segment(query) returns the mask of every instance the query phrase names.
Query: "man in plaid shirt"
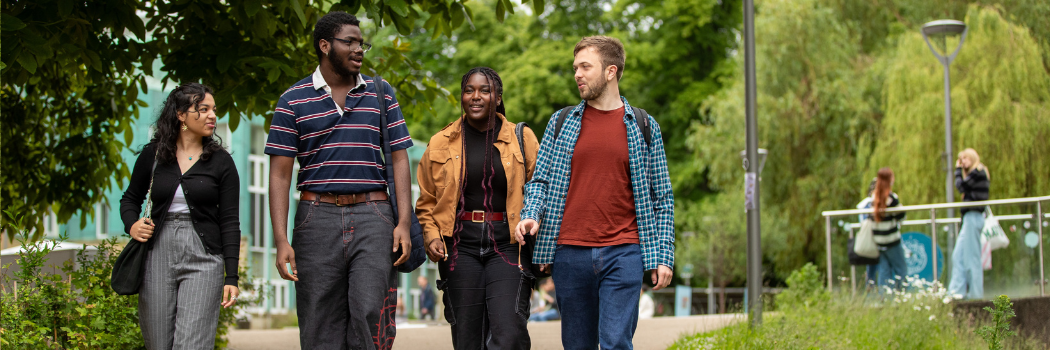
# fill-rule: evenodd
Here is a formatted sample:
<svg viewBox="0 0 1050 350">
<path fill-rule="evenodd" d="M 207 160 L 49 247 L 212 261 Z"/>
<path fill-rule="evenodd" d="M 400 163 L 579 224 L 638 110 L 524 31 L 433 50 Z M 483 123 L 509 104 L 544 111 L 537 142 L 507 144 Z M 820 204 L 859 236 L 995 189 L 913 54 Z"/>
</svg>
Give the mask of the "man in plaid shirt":
<svg viewBox="0 0 1050 350">
<path fill-rule="evenodd" d="M 533 178 L 526 186 L 525 205 L 515 232 L 520 243 L 525 235 L 538 235 L 532 262 L 552 274 L 562 315 L 562 342 L 565 349 L 631 349 L 638 317 L 639 293 L 645 271 L 650 271 L 654 289 L 664 288 L 671 282 L 674 259 L 674 201 L 660 129 L 655 120 L 636 121 L 636 112 L 619 92 L 618 83 L 623 71 L 625 56 L 623 45 L 615 37 L 596 36 L 583 38 L 574 49 L 575 79 L 583 101 L 569 112 L 558 132 L 559 112 L 552 116 L 543 137 Z M 640 125 L 649 125 L 650 139 L 648 143 Z"/>
</svg>

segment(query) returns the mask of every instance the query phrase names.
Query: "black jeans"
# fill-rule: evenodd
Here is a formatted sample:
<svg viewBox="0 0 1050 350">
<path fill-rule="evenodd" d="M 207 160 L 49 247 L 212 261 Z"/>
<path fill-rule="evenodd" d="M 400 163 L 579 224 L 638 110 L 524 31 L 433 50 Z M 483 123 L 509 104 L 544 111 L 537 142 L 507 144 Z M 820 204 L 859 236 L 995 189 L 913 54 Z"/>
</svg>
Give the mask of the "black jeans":
<svg viewBox="0 0 1050 350">
<path fill-rule="evenodd" d="M 518 268 L 518 245 L 510 243 L 510 230 L 506 221 L 492 223 L 495 229 L 491 230 L 486 223 L 463 222 L 464 227 L 454 248 L 452 238 L 445 238 L 449 259 L 439 264 L 441 280 L 437 281 L 438 288 L 444 291 L 443 298 L 445 319 L 450 323 L 454 348 L 458 350 L 491 349 L 531 349 L 531 342 L 527 327 L 531 294 L 534 278 L 529 274 L 528 261 L 523 261 L 524 271 Z M 498 242 L 494 247 L 493 241 Z"/>
<path fill-rule="evenodd" d="M 300 342 L 302 349 L 355 349 L 370 350 L 391 348 L 395 337 L 394 315 L 396 307 L 396 272 L 392 250 L 394 221 L 390 204 L 386 202 L 369 202 L 348 206 L 338 206 L 334 204 L 304 201 L 299 203 L 291 245 L 294 250 L 299 280 L 295 283 L 298 321 L 300 330 Z"/>
</svg>

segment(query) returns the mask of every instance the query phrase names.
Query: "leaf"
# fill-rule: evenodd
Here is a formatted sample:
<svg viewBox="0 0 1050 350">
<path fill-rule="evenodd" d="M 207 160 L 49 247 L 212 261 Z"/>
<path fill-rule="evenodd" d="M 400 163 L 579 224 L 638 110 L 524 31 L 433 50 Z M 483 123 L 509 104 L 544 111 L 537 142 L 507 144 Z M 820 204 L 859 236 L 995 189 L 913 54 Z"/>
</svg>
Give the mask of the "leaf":
<svg viewBox="0 0 1050 350">
<path fill-rule="evenodd" d="M 30 53 L 24 52 L 18 56 L 17 61 L 23 68 L 31 74 L 36 74 L 37 63 Z"/>
<path fill-rule="evenodd" d="M 2 70 L 6 68 L 8 66 L 2 62 L 0 62 L 0 70 Z"/>
<path fill-rule="evenodd" d="M 6 13 L 2 13 L 4 14 L 0 14 L 0 28 L 4 31 L 14 31 L 19 30 L 26 27 L 25 23 L 16 17 L 13 16 Z"/>
<path fill-rule="evenodd" d="M 449 14 L 451 17 L 451 26 L 453 29 L 458 28 L 461 26 L 465 19 L 465 14 L 463 10 L 463 6 L 458 3 L 454 3 L 449 10 Z"/>
<path fill-rule="evenodd" d="M 506 9 L 503 1 L 501 0 L 497 0 L 496 11 L 497 20 L 499 23 L 503 23 L 505 19 Z"/>
<path fill-rule="evenodd" d="M 250 17 L 253 17 L 258 11 L 262 9 L 262 0 L 246 0 L 244 4 L 245 13 Z"/>
<path fill-rule="evenodd" d="M 131 16 L 130 21 L 130 29 L 135 35 L 138 39 L 143 41 L 147 40 L 146 33 L 145 25 L 142 18 L 138 16 Z"/>
<path fill-rule="evenodd" d="M 303 25 L 306 25 L 307 21 L 301 5 L 299 0 L 291 0 L 290 2 L 293 10 L 300 21 Z"/>
<path fill-rule="evenodd" d="M 387 0 L 383 2 L 391 9 L 397 14 L 402 17 L 407 17 L 409 13 L 409 7 L 407 3 L 403 0 Z"/>
<path fill-rule="evenodd" d="M 220 73 L 226 73 L 233 61 L 235 60 L 236 56 L 235 50 L 224 50 L 219 56 L 217 60 L 217 68 Z"/>
<path fill-rule="evenodd" d="M 542 15 L 545 9 L 545 4 L 544 0 L 532 0 L 533 10 L 533 16 L 534 16 L 538 17 Z"/>
<path fill-rule="evenodd" d="M 268 76 L 268 80 L 271 84 L 272 83 L 276 82 L 279 77 L 281 72 L 280 69 L 274 68 L 272 68 L 267 71 Z"/>
</svg>

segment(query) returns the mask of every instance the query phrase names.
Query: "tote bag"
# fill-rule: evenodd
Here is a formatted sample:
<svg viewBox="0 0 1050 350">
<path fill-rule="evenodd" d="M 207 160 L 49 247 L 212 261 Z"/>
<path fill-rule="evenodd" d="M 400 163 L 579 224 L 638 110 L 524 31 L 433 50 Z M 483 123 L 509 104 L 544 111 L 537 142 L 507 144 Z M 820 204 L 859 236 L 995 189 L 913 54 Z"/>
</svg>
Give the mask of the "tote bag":
<svg viewBox="0 0 1050 350">
<path fill-rule="evenodd" d="M 874 221 L 870 219 L 866 219 L 862 223 L 857 235 L 854 241 L 853 250 L 855 254 L 861 257 L 872 258 L 879 258 L 879 252 L 878 245 L 874 242 L 873 231 Z"/>
</svg>

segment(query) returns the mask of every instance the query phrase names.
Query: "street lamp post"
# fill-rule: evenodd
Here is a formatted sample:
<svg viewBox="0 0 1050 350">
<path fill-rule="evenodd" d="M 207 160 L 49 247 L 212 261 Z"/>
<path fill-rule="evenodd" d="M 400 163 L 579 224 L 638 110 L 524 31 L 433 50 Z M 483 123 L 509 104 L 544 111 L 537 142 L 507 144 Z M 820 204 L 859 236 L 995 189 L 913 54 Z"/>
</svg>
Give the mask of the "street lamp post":
<svg viewBox="0 0 1050 350">
<path fill-rule="evenodd" d="M 754 122 L 754 115 L 750 114 L 748 121 L 748 148 L 739 154 L 743 159 L 745 174 L 745 210 L 747 218 L 747 263 L 746 267 L 747 281 L 747 299 L 746 304 L 751 326 L 755 327 L 761 325 L 762 293 L 761 239 L 760 229 L 759 190 L 760 175 L 766 161 L 768 150 L 757 148 L 757 139 Z"/>
<path fill-rule="evenodd" d="M 953 179 L 953 165 L 952 135 L 951 128 L 952 124 L 951 111 L 950 82 L 950 74 L 949 67 L 963 45 L 968 29 L 963 22 L 955 20 L 938 20 L 924 24 L 921 31 L 924 39 L 932 52 L 942 64 L 944 72 L 945 116 L 945 153 L 944 158 L 946 162 L 946 203 L 952 203 L 954 198 Z M 929 36 L 936 35 L 956 35 L 961 34 L 959 42 L 950 55 L 944 56 L 934 48 L 930 41 Z M 953 209 L 947 209 L 948 218 L 953 216 Z"/>
</svg>

